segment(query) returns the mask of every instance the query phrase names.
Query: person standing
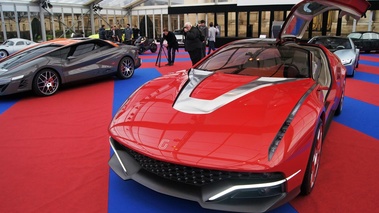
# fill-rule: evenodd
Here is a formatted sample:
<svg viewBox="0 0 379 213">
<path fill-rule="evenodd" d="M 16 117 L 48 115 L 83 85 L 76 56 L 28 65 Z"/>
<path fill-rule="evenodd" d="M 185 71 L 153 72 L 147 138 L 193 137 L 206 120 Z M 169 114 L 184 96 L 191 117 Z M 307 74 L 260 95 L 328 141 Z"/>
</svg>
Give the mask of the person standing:
<svg viewBox="0 0 379 213">
<path fill-rule="evenodd" d="M 208 39 L 208 29 L 206 25 L 204 20 L 201 20 L 198 26 L 199 30 L 200 30 L 204 37 L 204 41 L 202 41 L 202 58 L 206 56 L 206 43 Z"/>
<path fill-rule="evenodd" d="M 200 30 L 196 27 L 192 26 L 191 22 L 186 22 L 183 29 L 185 38 L 185 50 L 188 52 L 191 59 L 192 65 L 194 65 L 199 61 L 201 60 L 202 56 L 202 43 L 200 40 L 200 34 L 201 34 Z"/>
<path fill-rule="evenodd" d="M 118 36 L 117 27 L 115 24 L 112 28 L 112 41 L 114 42 L 118 42 Z"/>
<path fill-rule="evenodd" d="M 221 31 L 220 27 L 216 22 L 215 27 L 216 28 L 218 33 L 217 32 L 216 37 L 220 37 Z"/>
<path fill-rule="evenodd" d="M 119 25 L 116 29 L 118 40 L 119 43 L 122 43 L 123 41 L 123 37 L 122 39 L 123 36 L 122 25 Z"/>
<path fill-rule="evenodd" d="M 216 35 L 219 33 L 217 28 L 214 27 L 213 22 L 210 22 L 208 32 L 208 56 L 211 52 L 212 51 L 210 50 L 215 51 L 215 47 Z"/>
<path fill-rule="evenodd" d="M 131 41 L 133 32 L 131 28 L 130 29 L 130 24 L 127 24 L 125 29 L 124 30 L 124 42 L 127 44 L 131 44 Z"/>
<path fill-rule="evenodd" d="M 105 40 L 106 40 L 106 34 L 105 25 L 102 25 L 99 29 L 99 38 Z"/>
<path fill-rule="evenodd" d="M 163 31 L 163 40 L 166 40 L 167 42 L 166 46 L 168 51 L 167 60 L 168 58 L 168 64 L 165 65 L 170 66 L 174 65 L 175 57 L 175 51 L 177 51 L 179 47 L 175 34 L 167 29 L 168 28 L 164 28 Z"/>
<path fill-rule="evenodd" d="M 135 24 L 132 30 L 133 34 L 133 39 L 135 42 L 136 38 L 137 40 L 140 34 L 140 29 L 138 28 L 137 27 Z"/>
</svg>

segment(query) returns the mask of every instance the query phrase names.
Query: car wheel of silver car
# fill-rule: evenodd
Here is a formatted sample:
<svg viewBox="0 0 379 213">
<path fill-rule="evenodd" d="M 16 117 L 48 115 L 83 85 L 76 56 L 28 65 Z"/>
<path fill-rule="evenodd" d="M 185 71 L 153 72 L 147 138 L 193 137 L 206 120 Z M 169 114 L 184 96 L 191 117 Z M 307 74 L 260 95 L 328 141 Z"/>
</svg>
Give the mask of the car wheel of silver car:
<svg viewBox="0 0 379 213">
<path fill-rule="evenodd" d="M 354 68 L 351 75 L 350 76 L 350 77 L 354 77 L 355 73 L 355 68 Z"/>
<path fill-rule="evenodd" d="M 319 120 L 315 134 L 315 136 L 313 144 L 308 162 L 304 177 L 303 182 L 301 186 L 301 194 L 303 195 L 309 195 L 314 187 L 318 173 L 320 162 L 322 148 L 323 136 L 323 125 L 321 120 Z"/>
<path fill-rule="evenodd" d="M 133 76 L 135 67 L 134 66 L 134 61 L 129 57 L 124 57 L 120 62 L 118 68 L 117 74 L 116 74 L 118 78 L 123 79 L 127 79 Z"/>
<path fill-rule="evenodd" d="M 0 50 L 0 59 L 8 56 L 9 55 L 7 51 L 5 50 Z"/>
<path fill-rule="evenodd" d="M 48 69 L 46 69 L 38 72 L 35 76 L 33 80 L 33 88 L 32 88 L 34 93 L 39 96 L 49 96 L 55 94 L 58 89 L 60 85 L 60 81 L 58 73 L 56 71 Z"/>
</svg>

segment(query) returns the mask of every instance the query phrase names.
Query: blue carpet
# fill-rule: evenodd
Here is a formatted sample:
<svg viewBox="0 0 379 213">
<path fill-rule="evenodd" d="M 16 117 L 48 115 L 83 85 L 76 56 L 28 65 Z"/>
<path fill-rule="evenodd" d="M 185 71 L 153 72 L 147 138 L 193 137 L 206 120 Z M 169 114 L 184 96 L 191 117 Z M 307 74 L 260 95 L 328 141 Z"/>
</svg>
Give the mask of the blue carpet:
<svg viewBox="0 0 379 213">
<path fill-rule="evenodd" d="M 177 62 L 190 61 L 190 59 L 188 58 L 175 58 L 175 62 Z M 157 59 L 143 59 L 143 63 L 154 62 L 156 62 Z M 167 62 L 167 59 L 165 57 L 161 57 L 161 62 Z"/>
<path fill-rule="evenodd" d="M 19 100 L 17 99 L 10 99 L 7 97 L 5 98 L 1 98 L 0 101 L 0 115 L 10 108 L 12 106 Z"/>
<path fill-rule="evenodd" d="M 368 82 L 376 84 L 379 84 L 379 75 L 375 74 L 373 74 L 365 72 L 361 72 L 357 71 L 358 72 L 355 72 L 354 78 L 355 80 L 359 80 Z M 379 68 L 379 65 L 378 66 Z"/>
<path fill-rule="evenodd" d="M 379 62 L 372 61 L 366 60 L 362 60 L 362 58 L 359 62 L 359 64 L 369 65 L 370 66 L 374 66 L 378 67 L 379 66 Z M 370 57 L 372 57 L 371 55 Z"/>
<path fill-rule="evenodd" d="M 357 130 L 374 138 L 379 139 L 379 107 L 371 104 L 354 99 L 353 98 L 345 97 L 345 100 L 342 114 L 334 118 L 335 121 L 349 127 Z"/>
</svg>

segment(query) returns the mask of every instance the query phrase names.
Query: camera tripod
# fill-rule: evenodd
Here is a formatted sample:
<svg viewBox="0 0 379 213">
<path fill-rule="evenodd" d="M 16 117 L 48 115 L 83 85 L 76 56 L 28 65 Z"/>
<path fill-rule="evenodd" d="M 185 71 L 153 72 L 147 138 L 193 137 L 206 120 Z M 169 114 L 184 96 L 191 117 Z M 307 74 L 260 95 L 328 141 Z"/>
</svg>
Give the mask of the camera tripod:
<svg viewBox="0 0 379 213">
<path fill-rule="evenodd" d="M 155 65 L 157 66 L 158 64 L 158 67 L 161 67 L 161 59 L 162 51 L 166 57 L 167 60 L 167 54 L 165 49 L 163 45 L 163 42 L 160 43 L 160 47 L 158 53 L 158 54 Z"/>
</svg>

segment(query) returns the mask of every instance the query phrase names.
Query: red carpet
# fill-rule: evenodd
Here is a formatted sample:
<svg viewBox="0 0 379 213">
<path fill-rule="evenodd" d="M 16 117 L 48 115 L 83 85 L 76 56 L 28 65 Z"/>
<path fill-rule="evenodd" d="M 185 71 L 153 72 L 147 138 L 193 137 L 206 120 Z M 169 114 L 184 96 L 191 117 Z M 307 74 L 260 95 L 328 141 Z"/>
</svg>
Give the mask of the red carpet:
<svg viewBox="0 0 379 213">
<path fill-rule="evenodd" d="M 60 213 L 96 213 L 115 212 L 108 206 L 109 168 L 107 164 L 110 156 L 107 128 L 112 116 L 112 106 L 114 95 L 114 83 L 111 78 L 101 81 L 63 89 L 52 97 L 39 98 L 26 94 L 15 104 L 0 115 L 0 160 L 1 164 L 0 179 L 0 212 L 9 213 L 17 212 Z M 337 122 L 333 121 L 325 139 L 319 176 L 314 190 L 310 196 L 297 198 L 288 205 L 291 209 L 287 212 L 284 207 L 275 212 L 325 213 L 334 212 L 377 212 L 376 200 L 379 195 L 379 167 L 376 165 L 379 151 L 379 140 Z M 178 206 L 181 200 L 161 195 L 144 188 L 144 193 L 155 195 L 142 197 L 140 202 L 153 212 L 172 212 L 172 209 L 183 212 L 191 212 L 192 206 L 200 208 L 197 203 L 186 202 L 189 207 Z M 379 106 L 379 85 L 354 78 L 347 78 L 346 96 L 375 106 Z M 142 54 L 143 64 L 137 72 L 142 72 L 155 67 L 160 73 L 165 74 L 190 67 L 191 63 L 186 52 L 180 51 L 174 66 L 163 66 L 168 62 L 161 60 L 161 67 L 155 66 L 157 54 Z M 144 213 L 136 202 L 120 197 L 122 208 L 127 212 L 134 211 Z M 361 62 L 358 72 L 379 75 L 379 66 L 366 65 Z M 360 59 L 372 62 L 379 61 L 376 55 L 362 55 Z M 120 191 L 134 184 L 117 179 Z M 352 115 L 345 111 L 340 115 L 356 123 Z M 156 197 L 159 199 L 144 201 L 146 197 Z M 124 83 L 133 83 L 136 79 L 131 78 Z M 7 101 L 1 96 L 0 104 Z M 372 113 L 371 117 L 376 118 L 378 113 Z M 135 193 L 128 191 L 123 194 Z M 123 89 L 116 91 L 123 93 Z M 138 185 L 137 190 L 143 188 Z M 206 210 L 202 212 L 216 212 Z"/>
<path fill-rule="evenodd" d="M 379 67 L 372 66 L 363 64 L 360 64 L 358 68 L 357 69 L 357 70 L 362 72 L 374 74 L 378 74 L 379 72 Z"/>
<path fill-rule="evenodd" d="M 333 122 L 324 143 L 320 171 L 315 188 L 311 195 L 306 197 L 300 196 L 290 203 L 300 212 L 308 213 L 311 212 L 347 212 L 352 213 L 375 212 L 378 206 L 376 201 L 379 196 L 379 181 L 379 168 L 377 164 L 379 149 L 379 141 L 366 135 L 337 123 Z"/>
<path fill-rule="evenodd" d="M 15 212 L 107 212 L 107 199 L 109 168 L 106 163 L 109 158 L 109 146 L 107 142 L 107 127 L 111 118 L 113 91 L 113 81 L 108 80 L 80 87 L 76 87 L 61 91 L 52 97 L 42 98 L 27 96 L 0 116 L 1 136 L 0 160 L 1 164 L 0 183 L 1 192 L 0 197 L 0 212 L 8 213 Z"/>
<path fill-rule="evenodd" d="M 379 85 L 373 83 L 365 82 L 358 80 L 353 79 L 355 78 L 348 78 L 347 80 L 347 84 L 345 92 L 346 96 L 356 99 L 379 106 L 379 96 L 377 91 L 379 91 Z"/>
</svg>

